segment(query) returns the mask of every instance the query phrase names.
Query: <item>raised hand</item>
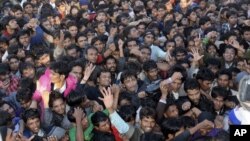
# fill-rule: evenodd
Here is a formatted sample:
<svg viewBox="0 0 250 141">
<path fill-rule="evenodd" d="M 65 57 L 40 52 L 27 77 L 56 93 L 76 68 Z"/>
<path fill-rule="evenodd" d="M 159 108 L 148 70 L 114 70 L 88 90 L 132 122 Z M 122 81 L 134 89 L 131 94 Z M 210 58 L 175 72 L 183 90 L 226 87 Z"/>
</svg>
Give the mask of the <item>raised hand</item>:
<svg viewBox="0 0 250 141">
<path fill-rule="evenodd" d="M 47 141 L 57 141 L 57 137 L 55 136 L 49 136 L 48 138 L 47 136 Z"/>
<path fill-rule="evenodd" d="M 83 114 L 83 110 L 79 107 L 75 108 L 74 109 L 73 117 L 74 116 L 76 120 L 76 122 L 81 122 L 81 121 Z"/>
<path fill-rule="evenodd" d="M 100 90 L 103 97 L 104 98 L 99 97 L 100 100 L 102 100 L 105 106 L 109 111 L 111 113 L 113 113 L 113 106 L 114 100 L 113 95 L 111 91 L 111 89 L 109 86 L 106 90 L 106 88 L 103 88 Z"/>
<path fill-rule="evenodd" d="M 246 72 L 250 74 L 250 64 L 249 66 L 246 60 L 244 62 L 244 67 Z"/>
<path fill-rule="evenodd" d="M 87 65 L 84 71 L 84 76 L 81 82 L 82 83 L 86 83 L 88 80 L 90 76 L 94 70 L 96 66 L 91 63 L 87 64 Z"/>
<path fill-rule="evenodd" d="M 191 51 L 192 51 L 191 55 L 193 56 L 193 62 L 197 62 L 203 58 L 204 56 L 205 55 L 200 55 L 198 49 L 196 49 L 192 48 Z"/>
<path fill-rule="evenodd" d="M 167 51 L 166 58 L 167 63 L 168 62 L 170 66 L 173 66 L 175 63 L 176 62 L 174 57 L 172 57 L 170 51 Z"/>
</svg>

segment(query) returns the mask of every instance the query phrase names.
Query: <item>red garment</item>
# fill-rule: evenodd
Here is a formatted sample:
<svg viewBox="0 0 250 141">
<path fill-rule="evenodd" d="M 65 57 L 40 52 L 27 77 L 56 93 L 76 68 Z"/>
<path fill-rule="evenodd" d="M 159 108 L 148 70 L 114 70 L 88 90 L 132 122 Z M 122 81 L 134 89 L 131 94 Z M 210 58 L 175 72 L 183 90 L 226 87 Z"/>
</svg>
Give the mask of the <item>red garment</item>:
<svg viewBox="0 0 250 141">
<path fill-rule="evenodd" d="M 117 129 L 113 126 L 111 126 L 112 132 L 115 137 L 115 140 L 118 141 L 122 141 L 122 138 L 121 138 L 119 133 Z"/>
<path fill-rule="evenodd" d="M 19 84 L 19 79 L 16 77 L 12 77 L 10 81 L 10 85 L 9 86 L 6 90 L 6 94 L 8 95 L 12 93 L 17 91 Z"/>
<path fill-rule="evenodd" d="M 100 54 L 98 54 L 96 63 L 99 64 L 101 64 L 102 63 L 104 59 L 102 55 Z"/>
</svg>

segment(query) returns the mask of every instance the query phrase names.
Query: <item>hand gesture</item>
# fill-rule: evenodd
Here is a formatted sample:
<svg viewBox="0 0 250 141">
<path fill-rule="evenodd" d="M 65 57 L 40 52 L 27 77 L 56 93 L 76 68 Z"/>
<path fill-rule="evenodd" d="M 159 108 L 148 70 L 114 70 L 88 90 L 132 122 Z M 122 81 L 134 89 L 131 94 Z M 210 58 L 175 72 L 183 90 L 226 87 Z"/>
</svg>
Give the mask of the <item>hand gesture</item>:
<svg viewBox="0 0 250 141">
<path fill-rule="evenodd" d="M 53 43 L 54 41 L 54 40 L 53 36 L 52 36 L 48 34 L 44 33 L 44 37 L 49 43 Z"/>
<path fill-rule="evenodd" d="M 198 51 L 198 49 L 196 49 L 192 48 L 191 51 L 192 51 L 191 55 L 193 56 L 193 62 L 197 62 L 204 57 L 204 55 L 200 55 Z"/>
<path fill-rule="evenodd" d="M 140 52 L 139 48 L 133 48 L 130 50 L 130 54 L 133 54 L 137 56 L 141 56 L 141 50 Z"/>
<path fill-rule="evenodd" d="M 114 100 L 113 95 L 111 91 L 111 89 L 109 86 L 106 90 L 106 88 L 103 88 L 100 90 L 103 97 L 104 98 L 99 97 L 99 99 L 103 101 L 105 106 L 108 110 L 113 110 L 113 102 Z"/>
<path fill-rule="evenodd" d="M 248 64 L 245 59 L 244 63 L 244 67 L 246 72 L 250 74 L 250 65 L 248 65 Z"/>
<path fill-rule="evenodd" d="M 20 133 L 18 133 L 15 138 L 16 140 L 17 141 L 32 141 L 35 136 L 36 135 L 33 135 L 29 138 L 28 139 Z M 7 138 L 6 136 L 6 141 L 8 141 Z M 11 141 L 13 141 L 12 139 Z M 9 139 L 9 141 L 10 141 L 10 140 Z"/>
<path fill-rule="evenodd" d="M 60 31 L 59 43 L 59 47 L 62 47 L 63 49 L 64 45 L 63 46 L 64 39 L 64 33 L 61 29 Z"/>
<path fill-rule="evenodd" d="M 165 99 L 167 97 L 168 93 L 169 88 L 168 90 L 169 85 L 167 84 L 166 84 L 165 80 L 163 81 L 161 81 L 160 86 L 160 88 L 162 96 L 165 96 Z"/>
<path fill-rule="evenodd" d="M 118 85 L 114 84 L 111 86 L 111 90 L 112 94 L 116 95 L 120 93 L 120 87 Z"/>
<path fill-rule="evenodd" d="M 48 138 L 47 136 L 47 141 L 57 141 L 57 137 L 55 136 L 49 136 Z"/>
<path fill-rule="evenodd" d="M 174 72 L 174 73 L 171 77 L 172 81 L 176 80 L 177 79 L 181 79 L 183 77 L 181 72 Z"/>
<path fill-rule="evenodd" d="M 111 43 L 109 46 L 109 48 L 113 53 L 116 49 L 116 47 L 114 43 Z"/>
<path fill-rule="evenodd" d="M 199 122 L 200 128 L 200 129 L 205 128 L 213 128 L 214 127 L 214 123 L 208 120 L 206 120 L 202 121 L 200 124 Z"/>
<path fill-rule="evenodd" d="M 76 121 L 77 122 L 81 122 L 81 121 L 83 114 L 83 110 L 79 107 L 75 108 L 74 109 L 73 117 L 75 117 Z"/>
<path fill-rule="evenodd" d="M 116 35 L 118 30 L 116 29 L 118 28 L 111 28 L 110 31 L 110 36 L 113 37 Z"/>
<path fill-rule="evenodd" d="M 175 63 L 176 62 L 174 57 L 172 57 L 170 51 L 167 51 L 166 56 L 166 61 L 170 64 L 168 65 L 173 66 Z"/>
<path fill-rule="evenodd" d="M 138 97 L 141 98 L 143 98 L 147 96 L 146 92 L 144 91 L 142 91 L 138 93 Z"/>
<path fill-rule="evenodd" d="M 119 39 L 118 42 L 119 48 L 123 48 L 124 42 L 123 40 Z"/>
<path fill-rule="evenodd" d="M 87 82 L 85 81 L 87 81 L 94 70 L 96 66 L 91 63 L 87 64 L 87 65 L 84 71 L 84 76 L 82 80 L 83 81 Z"/>
</svg>

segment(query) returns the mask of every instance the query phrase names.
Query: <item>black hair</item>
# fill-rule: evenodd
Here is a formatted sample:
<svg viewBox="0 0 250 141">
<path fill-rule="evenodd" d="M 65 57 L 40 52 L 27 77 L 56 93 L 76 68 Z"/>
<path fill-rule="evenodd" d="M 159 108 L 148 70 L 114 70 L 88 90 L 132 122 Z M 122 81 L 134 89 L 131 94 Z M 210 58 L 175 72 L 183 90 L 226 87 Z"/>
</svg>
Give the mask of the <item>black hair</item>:
<svg viewBox="0 0 250 141">
<path fill-rule="evenodd" d="M 177 53 L 185 53 L 183 54 L 187 55 L 187 49 L 183 47 L 177 47 L 179 48 L 175 48 L 172 53 L 173 56 L 176 57 Z"/>
<path fill-rule="evenodd" d="M 19 67 L 19 69 L 22 75 L 23 73 L 23 71 L 27 69 L 30 69 L 31 68 L 35 70 L 35 69 L 34 65 L 30 63 L 24 62 L 25 63 L 21 63 Z"/>
<path fill-rule="evenodd" d="M 140 114 L 140 118 L 141 120 L 146 117 L 147 118 L 152 117 L 150 118 L 156 119 L 156 113 L 155 109 L 154 109 L 150 107 L 143 107 L 142 109 L 141 107 Z"/>
<path fill-rule="evenodd" d="M 64 95 L 57 91 L 52 91 L 49 95 L 49 99 L 48 104 L 51 109 L 53 106 L 54 101 L 58 99 L 62 99 L 64 102 L 65 100 L 63 96 Z"/>
<path fill-rule="evenodd" d="M 182 126 L 183 124 L 185 129 L 188 128 L 194 127 L 196 124 L 196 122 L 192 117 L 188 116 L 181 116 L 180 119 L 182 122 Z"/>
<path fill-rule="evenodd" d="M 76 123 L 76 120 L 73 114 L 74 114 L 75 110 L 74 107 L 71 107 L 69 111 L 67 113 L 67 117 L 70 122 Z M 82 109 L 85 114 L 86 114 L 85 110 L 83 109 Z"/>
<path fill-rule="evenodd" d="M 57 73 L 59 73 L 61 75 L 65 75 L 65 78 L 68 76 L 69 72 L 68 64 L 62 61 L 58 61 L 56 62 L 52 62 L 50 66 L 50 69 Z"/>
<path fill-rule="evenodd" d="M 157 68 L 157 65 L 155 61 L 153 60 L 149 60 L 143 63 L 143 70 L 146 72 L 148 72 L 153 69 Z"/>
<path fill-rule="evenodd" d="M 209 58 L 207 59 L 206 59 L 205 63 L 205 67 L 208 67 L 210 65 L 218 67 L 219 70 L 221 67 L 221 63 L 219 59 L 215 58 Z"/>
<path fill-rule="evenodd" d="M 27 123 L 28 119 L 33 119 L 37 118 L 40 119 L 40 114 L 38 110 L 37 109 L 33 109 L 31 108 L 26 110 L 25 110 L 22 115 L 22 120 L 23 118 L 24 123 Z"/>
<path fill-rule="evenodd" d="M 230 70 L 228 69 L 223 69 L 218 72 L 218 77 L 216 78 L 218 78 L 222 75 L 227 75 L 229 80 L 233 79 L 232 78 L 232 75 Z"/>
<path fill-rule="evenodd" d="M 165 138 L 168 139 L 168 134 L 174 134 L 179 131 L 182 126 L 183 126 L 180 119 L 178 118 L 168 118 L 164 120 L 161 124 L 161 130 Z"/>
<path fill-rule="evenodd" d="M 122 100 L 126 100 L 130 102 L 131 104 L 132 102 L 132 98 L 128 92 L 121 92 L 120 96 L 119 94 L 118 104 L 119 106 Z"/>
<path fill-rule="evenodd" d="M 212 99 L 213 98 L 215 98 L 221 96 L 219 97 L 223 97 L 223 100 L 226 100 L 228 95 L 230 94 L 228 90 L 225 88 L 219 86 L 215 86 L 215 88 L 214 86 L 211 92 Z"/>
<path fill-rule="evenodd" d="M 206 68 L 202 68 L 197 72 L 196 79 L 198 80 L 205 81 L 205 80 L 209 81 L 213 81 L 215 76 L 214 75 L 212 71 L 210 69 Z"/>
<path fill-rule="evenodd" d="M 19 102 L 25 102 L 25 103 L 32 100 L 33 93 L 32 92 L 29 88 L 22 88 L 18 90 L 16 96 L 16 97 L 17 102 L 21 103 Z"/>
<path fill-rule="evenodd" d="M 0 63 L 0 75 L 5 75 L 9 73 L 10 71 L 9 65 L 6 63 Z"/>
<path fill-rule="evenodd" d="M 121 83 L 124 83 L 125 79 L 132 77 L 136 78 L 137 80 L 137 75 L 133 72 L 128 70 L 124 70 L 126 71 L 122 72 L 121 77 L 120 76 Z"/>
<path fill-rule="evenodd" d="M 140 136 L 140 141 L 164 141 L 164 137 L 162 135 L 150 132 L 142 134 L 141 138 Z"/>
<path fill-rule="evenodd" d="M 92 141 L 105 141 L 103 140 L 108 141 L 115 141 L 115 137 L 112 133 L 106 132 L 95 131 L 94 134 L 93 139 L 92 137 Z"/>
<path fill-rule="evenodd" d="M 181 73 L 183 77 L 181 79 L 183 83 L 185 81 L 187 77 L 187 73 L 185 68 L 182 66 L 178 64 L 177 64 L 173 66 L 172 66 L 170 70 L 169 71 L 169 76 L 171 76 L 176 72 L 180 72 Z"/>
<path fill-rule="evenodd" d="M 0 121 L 0 127 L 3 126 L 7 126 L 11 125 L 12 118 L 10 114 L 6 111 L 0 110 L 0 116 L 1 114 Z"/>
<path fill-rule="evenodd" d="M 184 83 L 184 91 L 187 92 L 189 90 L 200 89 L 200 86 L 197 80 L 195 79 L 187 79 Z"/>
<path fill-rule="evenodd" d="M 204 16 L 200 18 L 199 23 L 200 26 L 206 24 L 206 23 L 211 21 L 211 20 L 208 16 Z"/>
<path fill-rule="evenodd" d="M 84 91 L 74 90 L 72 90 L 67 97 L 66 101 L 69 106 L 74 107 L 80 106 L 82 102 L 86 99 L 86 95 Z"/>
<path fill-rule="evenodd" d="M 119 109 L 118 113 L 125 122 L 129 122 L 133 120 L 135 120 L 136 116 L 136 108 L 134 106 L 130 105 L 123 105 L 125 106 L 121 106 Z"/>
<path fill-rule="evenodd" d="M 91 120 L 93 124 L 93 125 L 98 127 L 100 122 L 102 122 L 108 120 L 109 120 L 109 118 L 106 114 L 101 111 L 98 111 L 96 112 L 92 115 Z"/>
</svg>

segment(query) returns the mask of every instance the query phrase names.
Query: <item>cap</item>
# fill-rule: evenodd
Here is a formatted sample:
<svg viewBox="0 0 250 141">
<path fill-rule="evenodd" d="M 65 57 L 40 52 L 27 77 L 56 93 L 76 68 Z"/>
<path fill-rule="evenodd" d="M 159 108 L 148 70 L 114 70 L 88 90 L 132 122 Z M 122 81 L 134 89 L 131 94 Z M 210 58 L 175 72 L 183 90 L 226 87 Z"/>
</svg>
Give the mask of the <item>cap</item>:
<svg viewBox="0 0 250 141">
<path fill-rule="evenodd" d="M 89 3 L 89 1 L 87 0 L 80 0 L 79 2 L 81 6 L 84 5 L 88 5 Z"/>
</svg>

